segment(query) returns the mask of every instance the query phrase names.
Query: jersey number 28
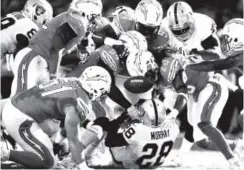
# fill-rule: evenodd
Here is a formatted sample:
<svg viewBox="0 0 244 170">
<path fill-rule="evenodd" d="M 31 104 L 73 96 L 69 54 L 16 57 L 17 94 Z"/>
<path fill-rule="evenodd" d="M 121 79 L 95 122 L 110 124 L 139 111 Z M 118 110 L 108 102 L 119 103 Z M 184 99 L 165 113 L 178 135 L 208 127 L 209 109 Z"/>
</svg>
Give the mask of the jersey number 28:
<svg viewBox="0 0 244 170">
<path fill-rule="evenodd" d="M 141 156 L 136 162 L 139 166 L 140 168 L 145 169 L 150 167 L 159 166 L 164 162 L 164 160 L 167 156 L 171 150 L 173 146 L 173 142 L 171 141 L 167 141 L 163 143 L 162 146 L 158 146 L 158 144 L 154 143 L 149 143 L 144 146 L 142 151 L 145 152 L 150 152 L 149 154 Z M 156 161 L 155 159 L 156 157 Z M 152 160 L 153 158 L 153 162 Z"/>
</svg>

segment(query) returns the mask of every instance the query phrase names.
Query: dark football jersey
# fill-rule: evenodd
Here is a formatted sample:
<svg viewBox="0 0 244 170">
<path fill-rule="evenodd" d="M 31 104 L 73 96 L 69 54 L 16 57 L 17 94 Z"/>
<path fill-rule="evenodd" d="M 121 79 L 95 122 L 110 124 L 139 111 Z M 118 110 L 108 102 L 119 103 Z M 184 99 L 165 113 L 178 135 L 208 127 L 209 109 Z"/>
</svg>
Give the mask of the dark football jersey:
<svg viewBox="0 0 244 170">
<path fill-rule="evenodd" d="M 68 105 L 72 105 L 76 107 L 81 114 L 87 114 L 89 109 L 88 104 L 89 100 L 87 94 L 83 90 L 79 81 L 75 78 L 63 78 L 61 79 L 56 79 L 40 85 L 34 87 L 26 91 L 20 93 L 14 96 L 11 100 L 13 105 L 17 108 L 22 112 L 31 117 L 36 121 L 40 123 L 47 119 L 52 119 L 63 120 L 65 116 L 64 107 Z"/>
</svg>

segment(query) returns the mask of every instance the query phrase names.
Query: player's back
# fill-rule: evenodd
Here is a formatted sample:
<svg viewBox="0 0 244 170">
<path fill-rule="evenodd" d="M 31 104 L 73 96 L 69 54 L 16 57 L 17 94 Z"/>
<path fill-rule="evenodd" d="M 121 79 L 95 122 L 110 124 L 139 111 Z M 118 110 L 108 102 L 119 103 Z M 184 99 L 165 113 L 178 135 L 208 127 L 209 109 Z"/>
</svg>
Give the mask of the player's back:
<svg viewBox="0 0 244 170">
<path fill-rule="evenodd" d="M 123 132 L 124 137 L 129 144 L 125 149 L 125 154 L 123 164 L 126 168 L 141 168 L 145 169 L 150 168 L 155 168 L 161 165 L 171 150 L 174 142 L 179 132 L 178 126 L 175 120 L 171 120 L 173 121 L 163 122 L 159 127 L 151 127 L 144 125 L 141 123 L 137 123 L 133 124 L 129 127 Z M 169 125 L 166 129 L 166 125 Z"/>
<path fill-rule="evenodd" d="M 86 23 L 81 21 L 80 19 L 74 15 L 73 15 L 69 12 L 63 12 L 54 18 L 40 29 L 37 34 L 33 37 L 30 43 L 30 48 L 31 48 L 38 53 L 44 57 L 48 58 L 52 57 L 50 55 L 52 51 L 57 52 L 62 49 L 65 48 L 66 45 L 70 43 L 70 41 L 76 39 L 76 38 L 84 36 L 86 31 Z"/>
<path fill-rule="evenodd" d="M 1 18 L 1 56 L 4 54 L 9 53 L 11 54 L 16 52 L 16 48 L 18 42 L 21 46 L 25 45 L 26 47 L 29 43 L 29 40 L 35 35 L 39 28 L 38 27 L 32 20 L 20 12 L 12 12 L 14 13 L 7 14 L 5 17 Z"/>
<path fill-rule="evenodd" d="M 33 119 L 39 123 L 47 119 L 55 119 L 60 120 L 64 119 L 65 114 L 63 112 L 63 107 L 67 104 L 71 104 L 76 105 L 78 98 L 86 99 L 86 95 L 82 88 L 80 83 L 78 79 L 74 78 L 64 78 L 60 79 L 56 79 L 40 85 L 34 87 L 26 91 L 20 93 L 16 95 L 12 98 L 12 102 L 14 106 L 18 108 L 19 110 L 33 118 Z"/>
</svg>

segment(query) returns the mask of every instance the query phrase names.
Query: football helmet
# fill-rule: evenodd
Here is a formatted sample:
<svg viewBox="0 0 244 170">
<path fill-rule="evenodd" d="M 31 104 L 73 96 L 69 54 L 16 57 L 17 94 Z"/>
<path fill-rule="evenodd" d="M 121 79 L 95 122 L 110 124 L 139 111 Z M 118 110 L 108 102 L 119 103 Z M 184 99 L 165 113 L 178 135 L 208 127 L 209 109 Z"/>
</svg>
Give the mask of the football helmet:
<svg viewBox="0 0 244 170">
<path fill-rule="evenodd" d="M 148 37 L 156 35 L 158 33 L 163 16 L 163 10 L 161 4 L 156 0 L 143 0 L 139 2 L 135 10 L 135 18 L 136 22 L 135 29 L 141 33 L 145 36 Z"/>
<path fill-rule="evenodd" d="M 124 14 L 126 14 L 132 16 L 134 15 L 134 10 L 132 8 L 125 6 L 119 6 L 115 8 L 114 13 L 113 11 L 110 17 L 112 17 L 112 18 L 119 15 Z"/>
<path fill-rule="evenodd" d="M 181 41 L 185 41 L 189 39 L 192 35 L 194 32 L 195 28 L 194 24 L 193 11 L 191 7 L 185 2 L 180 1 L 172 4 L 169 8 L 167 12 L 167 18 L 169 26 L 170 31 L 171 30 L 175 37 Z"/>
<path fill-rule="evenodd" d="M 155 61 L 155 59 L 151 52 L 143 50 L 139 50 L 135 55 L 134 53 L 129 55 L 126 62 L 126 66 L 127 70 L 131 77 L 132 76 L 145 76 L 146 73 L 150 70 L 156 70 L 158 67 Z"/>
<path fill-rule="evenodd" d="M 25 5 L 22 11 L 24 15 L 25 15 L 35 22 L 36 23 L 38 27 L 40 27 L 44 24 L 50 21 L 53 17 L 53 9 L 51 5 L 48 1 L 44 0 L 28 0 Z"/>
<path fill-rule="evenodd" d="M 92 66 L 85 69 L 79 78 L 80 81 L 83 89 L 87 92 L 91 101 L 97 100 L 98 101 L 103 100 L 107 95 L 110 91 L 111 85 L 112 80 L 110 75 L 108 72 L 108 71 L 101 67 L 97 66 Z"/>
<path fill-rule="evenodd" d="M 156 99 L 152 98 L 154 99 L 149 99 L 145 101 L 138 107 L 139 113 L 138 115 L 139 119 L 144 125 L 152 127 L 156 127 L 160 125 L 165 119 L 166 115 L 166 109 L 163 103 L 158 99 Z"/>
<path fill-rule="evenodd" d="M 132 30 L 133 31 L 129 31 L 125 33 L 122 33 L 120 37 L 119 36 L 119 40 L 123 42 L 125 46 L 128 50 L 130 52 L 135 52 L 139 50 L 147 50 L 148 47 L 147 42 L 144 36 L 140 33 L 136 31 Z"/>
<path fill-rule="evenodd" d="M 80 13 L 83 17 L 87 17 L 87 18 L 89 22 L 88 27 L 88 31 L 90 32 L 94 31 L 94 29 L 96 26 L 96 18 L 101 17 L 102 15 L 102 13 L 103 5 L 101 0 L 73 0 L 70 5 L 70 9 L 69 10 L 75 11 Z"/>
<path fill-rule="evenodd" d="M 230 56 L 234 53 L 232 52 L 236 52 L 240 50 L 243 51 L 244 35 L 244 19 L 240 18 L 234 18 L 236 19 L 232 19 L 226 23 L 223 29 L 222 33 L 220 37 L 221 47 L 222 52 L 227 56 Z"/>
</svg>

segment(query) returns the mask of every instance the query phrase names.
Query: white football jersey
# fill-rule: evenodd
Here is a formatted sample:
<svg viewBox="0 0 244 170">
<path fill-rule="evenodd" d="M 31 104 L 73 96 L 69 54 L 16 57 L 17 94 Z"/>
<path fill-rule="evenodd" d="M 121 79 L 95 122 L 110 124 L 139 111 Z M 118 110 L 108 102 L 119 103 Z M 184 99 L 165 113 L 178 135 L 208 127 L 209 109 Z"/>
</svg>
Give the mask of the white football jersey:
<svg viewBox="0 0 244 170">
<path fill-rule="evenodd" d="M 159 127 L 151 127 L 138 123 L 133 124 L 124 130 L 123 135 L 125 139 L 129 145 L 122 148 L 111 148 L 111 149 L 116 160 L 122 163 L 125 168 L 141 168 L 146 169 L 160 166 L 171 150 L 173 146 L 175 140 L 179 132 L 179 127 L 175 120 L 167 121 L 162 123 Z M 116 150 L 119 151 L 120 152 L 116 152 Z"/>
<path fill-rule="evenodd" d="M 33 35 L 37 32 L 39 28 L 38 27 L 33 21 L 24 15 L 20 12 L 16 12 L 8 14 L 5 17 L 1 18 L 1 56 L 2 56 L 7 53 L 10 54 L 16 52 L 17 41 L 17 37 L 23 40 L 23 36 L 25 36 L 24 40 L 28 40 L 29 41 Z"/>
<path fill-rule="evenodd" d="M 170 49 L 178 50 L 181 48 L 186 49 L 184 50 L 191 51 L 192 49 L 203 50 L 204 50 L 201 44 L 202 40 L 203 41 L 211 35 L 215 36 L 218 40 L 216 33 L 216 25 L 213 19 L 212 19 L 206 15 L 198 13 L 194 13 L 193 15 L 195 23 L 195 30 L 193 34 L 187 41 L 183 42 L 178 40 L 169 29 L 168 22 L 167 18 L 164 18 L 162 24 L 162 26 L 168 30 L 170 39 L 169 44 Z"/>
</svg>

